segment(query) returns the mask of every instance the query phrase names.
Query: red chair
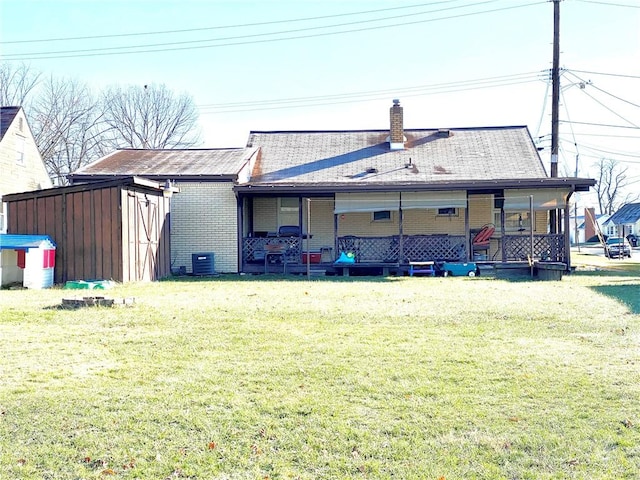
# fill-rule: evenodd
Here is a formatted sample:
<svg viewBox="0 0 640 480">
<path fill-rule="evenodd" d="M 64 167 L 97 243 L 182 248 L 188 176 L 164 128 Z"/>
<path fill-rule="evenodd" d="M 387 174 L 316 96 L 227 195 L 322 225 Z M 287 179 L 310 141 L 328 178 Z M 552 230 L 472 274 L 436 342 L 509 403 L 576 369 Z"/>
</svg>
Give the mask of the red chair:
<svg viewBox="0 0 640 480">
<path fill-rule="evenodd" d="M 495 231 L 495 226 L 492 224 L 485 224 L 480 230 L 474 237 L 472 241 L 472 254 L 474 257 L 476 252 L 487 252 L 490 247 L 490 241 L 492 236 Z"/>
</svg>

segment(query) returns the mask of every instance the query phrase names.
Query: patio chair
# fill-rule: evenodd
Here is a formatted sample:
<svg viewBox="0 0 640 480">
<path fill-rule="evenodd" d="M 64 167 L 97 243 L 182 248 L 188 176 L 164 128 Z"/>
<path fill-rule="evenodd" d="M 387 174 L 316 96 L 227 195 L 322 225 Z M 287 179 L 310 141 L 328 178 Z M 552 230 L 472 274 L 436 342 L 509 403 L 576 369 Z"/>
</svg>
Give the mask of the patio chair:
<svg viewBox="0 0 640 480">
<path fill-rule="evenodd" d="M 492 224 L 487 224 L 482 227 L 474 237 L 472 241 L 472 252 L 471 252 L 474 257 L 476 252 L 488 252 L 490 245 L 491 237 L 495 231 L 495 226 Z"/>
</svg>

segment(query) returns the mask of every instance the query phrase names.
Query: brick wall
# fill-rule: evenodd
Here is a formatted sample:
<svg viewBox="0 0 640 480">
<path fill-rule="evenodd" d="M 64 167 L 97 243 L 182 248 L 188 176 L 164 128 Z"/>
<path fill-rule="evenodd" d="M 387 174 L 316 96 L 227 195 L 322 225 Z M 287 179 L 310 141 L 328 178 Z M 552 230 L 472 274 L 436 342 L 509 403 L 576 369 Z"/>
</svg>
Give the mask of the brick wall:
<svg viewBox="0 0 640 480">
<path fill-rule="evenodd" d="M 213 183 L 207 182 L 197 183 L 176 183 L 181 190 L 171 198 L 171 257 L 172 269 L 184 265 L 188 272 L 192 272 L 192 262 L 191 257 L 192 253 L 214 252 L 215 271 L 222 273 L 238 273 L 237 222 L 236 199 L 230 182 Z"/>
</svg>

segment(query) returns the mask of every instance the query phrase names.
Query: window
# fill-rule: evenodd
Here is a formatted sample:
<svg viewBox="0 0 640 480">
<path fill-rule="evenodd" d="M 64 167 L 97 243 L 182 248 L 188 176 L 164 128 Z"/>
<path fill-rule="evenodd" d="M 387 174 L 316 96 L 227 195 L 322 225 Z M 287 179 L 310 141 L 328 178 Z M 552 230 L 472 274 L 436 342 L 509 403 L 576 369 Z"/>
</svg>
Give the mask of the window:
<svg viewBox="0 0 640 480">
<path fill-rule="evenodd" d="M 381 211 L 376 211 L 372 213 L 372 221 L 377 222 L 387 222 L 391 221 L 391 211 L 389 210 L 383 210 Z"/>
<path fill-rule="evenodd" d="M 446 208 L 438 208 L 438 210 L 437 215 L 442 216 L 458 216 L 458 213 L 456 208 L 452 207 L 448 207 Z"/>
<path fill-rule="evenodd" d="M 299 208 L 299 199 L 296 197 L 281 197 L 280 200 L 280 212 L 298 212 Z"/>
<path fill-rule="evenodd" d="M 16 158 L 16 163 L 20 164 L 24 164 L 24 157 L 25 141 L 25 137 L 19 135 L 17 136 L 16 137 L 16 152 L 15 150 Z"/>
</svg>

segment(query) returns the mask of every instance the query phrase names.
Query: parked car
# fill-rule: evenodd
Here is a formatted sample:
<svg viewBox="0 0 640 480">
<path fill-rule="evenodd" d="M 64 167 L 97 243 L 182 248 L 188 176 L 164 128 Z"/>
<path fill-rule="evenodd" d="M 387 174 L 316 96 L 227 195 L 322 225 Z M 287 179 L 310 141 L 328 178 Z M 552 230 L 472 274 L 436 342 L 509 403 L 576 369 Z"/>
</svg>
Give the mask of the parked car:
<svg viewBox="0 0 640 480">
<path fill-rule="evenodd" d="M 610 258 L 631 257 L 631 245 L 627 239 L 623 237 L 609 237 L 606 241 L 604 248 L 604 252 L 606 257 Z"/>
<path fill-rule="evenodd" d="M 627 239 L 630 243 L 632 247 L 638 247 L 640 240 L 637 235 L 633 234 L 629 234 L 628 236 L 627 234 Z"/>
</svg>

